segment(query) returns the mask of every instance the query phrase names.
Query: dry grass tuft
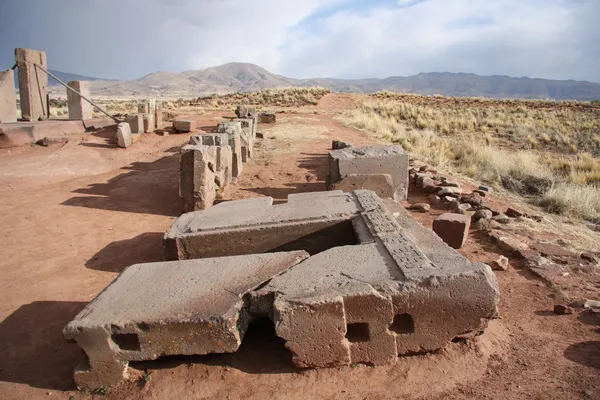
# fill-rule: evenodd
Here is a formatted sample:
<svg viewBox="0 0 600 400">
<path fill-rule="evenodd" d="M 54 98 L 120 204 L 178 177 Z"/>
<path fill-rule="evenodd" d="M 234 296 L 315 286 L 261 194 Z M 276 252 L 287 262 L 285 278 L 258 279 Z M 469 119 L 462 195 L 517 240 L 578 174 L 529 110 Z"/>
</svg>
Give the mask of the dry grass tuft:
<svg viewBox="0 0 600 400">
<path fill-rule="evenodd" d="M 372 95 L 380 100 L 365 102 L 357 109 L 345 111 L 340 117 L 341 122 L 349 126 L 376 133 L 379 137 L 401 145 L 407 150 L 432 165 L 454 168 L 468 176 L 496 186 L 502 186 L 521 195 L 527 196 L 550 212 L 592 219 L 600 218 L 600 140 L 600 111 L 590 103 L 514 100 L 461 99 L 384 92 Z"/>
</svg>

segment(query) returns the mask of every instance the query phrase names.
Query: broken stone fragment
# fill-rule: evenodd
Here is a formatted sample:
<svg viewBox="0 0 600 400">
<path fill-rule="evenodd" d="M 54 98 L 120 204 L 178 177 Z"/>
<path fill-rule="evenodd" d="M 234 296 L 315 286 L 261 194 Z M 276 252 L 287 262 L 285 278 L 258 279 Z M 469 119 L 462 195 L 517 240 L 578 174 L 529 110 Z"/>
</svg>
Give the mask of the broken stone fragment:
<svg viewBox="0 0 600 400">
<path fill-rule="evenodd" d="M 483 192 L 491 193 L 493 192 L 493 188 L 489 186 L 481 185 L 478 188 L 478 190 L 485 191 Z"/>
<path fill-rule="evenodd" d="M 441 190 L 437 192 L 438 196 L 442 197 L 445 196 L 449 196 L 458 198 L 459 197 L 461 193 L 461 189 L 458 187 L 454 187 L 450 186 L 452 187 L 445 187 L 441 189 Z"/>
<path fill-rule="evenodd" d="M 477 210 L 472 217 L 473 221 L 477 221 L 481 219 L 485 219 L 487 220 L 492 219 L 493 215 L 491 211 L 486 209 L 480 209 L 482 210 Z"/>
<path fill-rule="evenodd" d="M 500 255 L 493 263 L 492 268 L 495 270 L 508 271 L 509 261 L 507 257 Z"/>
<path fill-rule="evenodd" d="M 515 209 L 509 207 L 506 212 L 505 214 L 509 217 L 516 218 L 522 217 L 524 215 L 522 212 Z"/>
<path fill-rule="evenodd" d="M 455 249 L 460 249 L 465 243 L 468 236 L 471 218 L 471 216 L 452 213 L 446 213 L 439 216 L 433 223 L 433 230 L 446 244 Z"/>
<path fill-rule="evenodd" d="M 553 310 L 555 314 L 561 315 L 572 314 L 573 312 L 573 310 L 569 307 L 564 305 L 558 304 L 554 306 Z"/>
<path fill-rule="evenodd" d="M 418 203 L 410 205 L 409 209 L 425 213 L 429 211 L 431 207 L 429 204 L 425 203 Z"/>
<path fill-rule="evenodd" d="M 432 206 L 439 205 L 441 202 L 441 198 L 435 194 L 433 193 L 428 196 L 428 201 Z"/>
<path fill-rule="evenodd" d="M 499 223 L 506 224 L 510 223 L 510 221 L 511 221 L 509 217 L 503 213 L 499 213 L 499 214 L 493 217 L 493 220 Z"/>
<path fill-rule="evenodd" d="M 339 140 L 333 140 L 332 143 L 332 150 L 337 150 L 346 148 L 353 147 L 351 143 L 345 141 Z"/>
</svg>

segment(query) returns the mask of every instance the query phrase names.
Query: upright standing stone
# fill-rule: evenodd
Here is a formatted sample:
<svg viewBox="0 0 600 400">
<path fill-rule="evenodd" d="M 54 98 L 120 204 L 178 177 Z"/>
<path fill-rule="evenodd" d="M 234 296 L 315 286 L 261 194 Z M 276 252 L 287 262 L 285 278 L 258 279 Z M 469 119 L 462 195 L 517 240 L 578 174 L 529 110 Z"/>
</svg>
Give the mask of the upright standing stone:
<svg viewBox="0 0 600 400">
<path fill-rule="evenodd" d="M 17 113 L 15 92 L 14 83 L 14 75 L 13 70 L 10 69 L 6 71 L 0 72 L 0 123 L 17 122 Z"/>
<path fill-rule="evenodd" d="M 229 136 L 229 144 L 231 147 L 233 153 L 232 158 L 232 176 L 235 180 L 240 176 L 243 169 L 242 147 L 241 138 L 242 131 L 240 122 L 229 122 L 218 124 L 217 128 L 217 132 L 222 133 L 227 133 Z"/>
<path fill-rule="evenodd" d="M 78 120 L 87 120 L 93 118 L 93 109 L 91 104 L 85 100 L 79 95 L 67 89 L 69 119 Z M 67 85 L 86 97 L 90 99 L 90 91 L 88 82 L 84 81 L 71 81 Z"/>
<path fill-rule="evenodd" d="M 216 197 L 215 171 L 215 167 L 217 156 L 217 147 L 213 146 L 191 145 L 186 145 L 181 149 L 180 164 L 180 196 L 182 199 L 184 212 L 189 212 L 207 209 L 211 207 Z"/>
<path fill-rule="evenodd" d="M 153 108 L 155 115 L 155 120 L 156 128 L 158 129 L 162 128 L 163 121 L 162 110 L 162 103 L 160 100 L 156 101 L 155 99 L 154 104 L 154 108 Z"/>
<path fill-rule="evenodd" d="M 129 115 L 127 118 L 127 123 L 129 123 L 131 130 L 132 133 L 143 133 L 144 131 L 144 125 L 143 114 L 132 114 L 134 115 Z"/>
<path fill-rule="evenodd" d="M 143 114 L 144 132 L 149 133 L 154 131 L 155 127 L 155 114 L 153 113 L 145 113 Z"/>
<path fill-rule="evenodd" d="M 46 93 L 46 89 L 48 85 L 48 78 L 46 73 L 36 68 L 34 64 L 38 65 L 47 70 L 47 64 L 45 52 L 22 48 L 17 48 L 15 51 L 15 59 L 18 66 L 18 77 L 22 118 L 28 121 L 35 121 L 46 116 L 47 104 Z"/>
<path fill-rule="evenodd" d="M 123 148 L 127 148 L 133 144 L 133 140 L 130 125 L 126 123 L 119 123 L 117 129 L 117 138 L 118 146 Z"/>
</svg>

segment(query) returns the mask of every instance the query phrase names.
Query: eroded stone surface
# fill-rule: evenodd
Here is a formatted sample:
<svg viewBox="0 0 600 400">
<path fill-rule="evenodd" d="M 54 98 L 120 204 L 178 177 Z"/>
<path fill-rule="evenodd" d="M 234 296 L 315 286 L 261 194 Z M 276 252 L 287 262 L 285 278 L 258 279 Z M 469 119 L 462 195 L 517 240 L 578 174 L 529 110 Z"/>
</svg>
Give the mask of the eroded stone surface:
<svg viewBox="0 0 600 400">
<path fill-rule="evenodd" d="M 372 190 L 381 198 L 394 198 L 394 187 L 392 178 L 390 174 L 349 174 L 340 181 L 330 185 L 330 190 L 341 190 L 345 192 L 351 192 L 355 190 L 363 189 Z"/>
<path fill-rule="evenodd" d="M 18 67 L 18 76 L 20 100 L 21 114 L 24 121 L 36 121 L 41 118 L 43 119 L 49 117 L 46 115 L 47 105 L 46 91 L 48 84 L 48 75 L 40 69 L 34 66 L 38 65 L 48 71 L 47 63 L 46 52 L 23 48 L 17 48 L 15 51 L 15 60 Z"/>
<path fill-rule="evenodd" d="M 10 69 L 5 71 L 0 72 L 0 123 L 8 123 L 17 121 L 17 112 L 13 70 Z"/>
<path fill-rule="evenodd" d="M 191 145 L 186 145 L 181 149 L 180 162 L 180 183 L 179 188 L 184 212 L 188 212 L 207 209 L 211 207 L 216 197 L 215 171 L 217 158 L 217 147 L 213 146 Z"/>
<path fill-rule="evenodd" d="M 63 332 L 66 338 L 75 340 L 85 352 L 89 363 L 81 366 L 75 373 L 75 380 L 79 387 L 94 388 L 116 384 L 128 376 L 128 361 L 150 360 L 167 355 L 194 355 L 232 352 L 237 351 L 251 318 L 244 310 L 244 296 L 265 281 L 305 259 L 309 255 L 302 251 L 291 252 L 249 255 L 208 259 L 141 264 L 130 266 L 120 275 L 65 327 Z"/>
</svg>

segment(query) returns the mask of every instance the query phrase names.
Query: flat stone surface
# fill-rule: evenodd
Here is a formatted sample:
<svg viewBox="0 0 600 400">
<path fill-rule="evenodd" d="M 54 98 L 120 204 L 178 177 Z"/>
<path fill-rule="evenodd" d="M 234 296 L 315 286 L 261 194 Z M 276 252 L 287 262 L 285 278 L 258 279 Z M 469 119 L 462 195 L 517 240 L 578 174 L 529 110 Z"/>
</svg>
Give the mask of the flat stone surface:
<svg viewBox="0 0 600 400">
<path fill-rule="evenodd" d="M 94 388 L 117 383 L 127 375 L 127 362 L 135 360 L 149 360 L 168 355 L 188 355 L 233 352 L 238 349 L 250 319 L 244 310 L 244 295 L 269 279 L 307 258 L 308 254 L 302 251 L 292 252 L 248 255 L 207 259 L 155 263 L 134 265 L 128 268 L 78 314 L 64 329 L 66 339 L 74 339 L 87 354 L 90 365 L 76 372 L 75 379 L 80 387 Z"/>
<path fill-rule="evenodd" d="M 134 115 L 129 115 L 126 120 L 126 121 L 129 125 L 131 130 L 131 133 L 143 133 L 144 131 L 144 125 L 143 114 L 132 114 Z"/>
<path fill-rule="evenodd" d="M 341 190 L 345 192 L 351 192 L 355 190 L 363 189 L 372 190 L 381 198 L 394 198 L 394 189 L 392 177 L 388 174 L 349 174 L 340 181 L 330 185 L 330 190 Z"/>
<path fill-rule="evenodd" d="M 217 158 L 217 147 L 213 146 L 191 145 L 186 145 L 181 149 L 180 162 L 180 179 L 179 192 L 182 200 L 184 212 L 203 210 L 211 207 L 216 198 L 215 169 Z"/>
</svg>

